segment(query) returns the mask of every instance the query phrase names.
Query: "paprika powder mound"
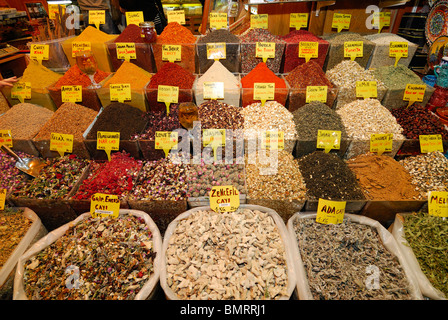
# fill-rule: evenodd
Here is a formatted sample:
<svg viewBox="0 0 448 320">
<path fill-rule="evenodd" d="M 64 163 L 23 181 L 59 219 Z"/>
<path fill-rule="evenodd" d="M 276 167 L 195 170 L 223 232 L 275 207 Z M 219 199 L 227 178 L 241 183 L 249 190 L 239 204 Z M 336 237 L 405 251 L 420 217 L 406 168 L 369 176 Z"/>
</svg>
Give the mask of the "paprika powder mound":
<svg viewBox="0 0 448 320">
<path fill-rule="evenodd" d="M 288 73 L 298 66 L 304 64 L 307 60 L 304 58 L 299 58 L 299 48 L 300 42 L 318 42 L 318 58 L 312 58 L 308 61 L 313 61 L 319 65 L 321 69 L 323 68 L 329 47 L 329 42 L 319 37 L 308 31 L 304 30 L 293 30 L 288 34 L 282 37 L 282 40 L 286 42 L 283 64 L 283 73 Z"/>
<path fill-rule="evenodd" d="M 179 87 L 178 103 L 185 102 L 193 102 L 193 84 L 196 77 L 191 73 L 177 64 L 173 63 L 165 63 L 157 73 L 151 77 L 150 81 L 146 88 L 146 95 L 150 111 L 155 112 L 159 112 L 166 109 L 166 106 L 164 102 L 157 102 L 158 88 L 159 85 L 174 86 Z"/>
<path fill-rule="evenodd" d="M 161 69 L 164 64 L 168 63 L 168 61 L 162 61 L 162 46 L 168 44 L 177 45 L 181 45 L 181 61 L 174 62 L 182 67 L 192 73 L 196 73 L 196 63 L 195 44 L 197 39 L 189 29 L 176 22 L 170 22 L 164 29 L 162 33 L 157 36 L 156 42 L 152 44 L 155 62 L 157 71 Z"/>
<path fill-rule="evenodd" d="M 278 102 L 286 107 L 286 103 L 288 92 L 288 87 L 284 79 L 278 76 L 267 67 L 266 63 L 260 62 L 255 68 L 243 77 L 241 78 L 242 96 L 242 107 L 246 107 L 246 106 L 259 101 L 255 101 L 253 98 L 254 92 L 254 83 L 275 83 L 275 89 L 274 100 Z"/>
</svg>

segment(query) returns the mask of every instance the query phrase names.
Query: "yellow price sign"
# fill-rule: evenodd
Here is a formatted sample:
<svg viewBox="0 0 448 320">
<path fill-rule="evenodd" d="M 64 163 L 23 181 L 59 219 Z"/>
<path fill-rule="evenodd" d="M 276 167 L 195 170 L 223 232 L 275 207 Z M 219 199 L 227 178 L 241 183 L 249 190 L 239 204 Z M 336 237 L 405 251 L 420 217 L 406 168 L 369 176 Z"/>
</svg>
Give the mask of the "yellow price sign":
<svg viewBox="0 0 448 320">
<path fill-rule="evenodd" d="M 228 20 L 227 13 L 219 12 L 211 12 L 209 17 L 210 23 L 210 27 L 213 29 L 223 29 L 227 28 L 228 24 Z"/>
<path fill-rule="evenodd" d="M 82 86 L 80 85 L 75 85 L 73 86 L 61 86 L 61 96 L 62 102 L 71 102 L 73 103 L 82 102 Z"/>
<path fill-rule="evenodd" d="M 60 155 L 62 158 L 64 155 L 64 153 L 72 153 L 73 147 L 73 135 L 69 134 L 51 133 L 50 146 L 50 150 L 53 151 L 57 151 Z"/>
<path fill-rule="evenodd" d="M 113 195 L 101 193 L 96 193 L 91 196 L 90 213 L 93 218 L 117 218 L 119 215 L 120 201 L 117 195 Z"/>
<path fill-rule="evenodd" d="M 380 33 L 383 27 L 387 27 L 390 26 L 391 14 L 391 12 L 374 12 L 373 15 L 373 19 L 372 23 L 375 28 L 378 28 L 378 33 Z"/>
<path fill-rule="evenodd" d="M 108 157 L 109 162 L 111 160 L 110 155 L 111 151 L 117 151 L 119 150 L 120 140 L 120 132 L 116 132 L 98 131 L 97 134 L 97 150 L 104 150 Z"/>
<path fill-rule="evenodd" d="M 333 149 L 339 150 L 340 149 L 341 137 L 341 131 L 323 130 L 318 130 L 317 141 L 317 145 L 315 146 L 319 149 L 324 149 L 326 153 L 330 152 Z"/>
<path fill-rule="evenodd" d="M 130 101 L 131 99 L 131 88 L 130 84 L 111 84 L 109 85 L 110 93 L 110 100 L 113 101 L 117 101 L 122 103 L 125 101 Z"/>
<path fill-rule="evenodd" d="M 344 42 L 344 56 L 345 58 L 349 58 L 353 61 L 354 60 L 358 57 L 363 57 L 363 41 L 348 41 Z"/>
<path fill-rule="evenodd" d="M 0 146 L 4 145 L 10 148 L 14 147 L 13 146 L 13 144 L 11 132 L 10 130 L 0 130 Z"/>
<path fill-rule="evenodd" d="M 183 10 L 175 10 L 171 11 L 167 11 L 167 17 L 168 23 L 175 22 L 179 23 L 179 24 L 183 25 L 186 23 L 185 16 L 185 11 Z"/>
<path fill-rule="evenodd" d="M 346 14 L 334 13 L 333 15 L 332 24 L 332 28 L 336 28 L 338 33 L 342 31 L 344 29 L 349 29 L 351 20 L 351 14 Z"/>
<path fill-rule="evenodd" d="M 283 150 L 284 148 L 284 132 L 282 131 L 273 130 L 269 130 L 267 131 L 263 131 L 262 136 L 262 149 L 277 150 Z"/>
<path fill-rule="evenodd" d="M 181 45 L 162 45 L 162 60 L 172 62 L 181 61 Z"/>
<path fill-rule="evenodd" d="M 7 190 L 5 189 L 0 189 L 0 211 L 4 210 L 5 209 L 6 195 Z"/>
<path fill-rule="evenodd" d="M 275 43 L 273 42 L 256 42 L 256 57 L 258 58 L 262 58 L 264 63 L 265 62 L 266 62 L 268 58 L 275 58 Z"/>
<path fill-rule="evenodd" d="M 164 131 L 156 131 L 155 136 L 155 149 L 163 149 L 165 153 L 165 157 L 167 157 L 171 149 L 177 149 L 178 141 L 178 132 Z"/>
<path fill-rule="evenodd" d="M 444 218 L 448 217 L 448 192 L 444 191 L 432 191 L 428 192 L 428 214 L 434 216 L 440 217 L 444 217 Z"/>
<path fill-rule="evenodd" d="M 301 41 L 303 42 L 299 42 L 299 58 L 305 58 L 306 63 L 307 62 L 312 58 L 318 58 L 318 42 L 311 42 Z"/>
<path fill-rule="evenodd" d="M 116 47 L 117 57 L 119 59 L 123 59 L 128 62 L 132 59 L 136 59 L 136 52 L 135 43 L 116 43 Z"/>
<path fill-rule="evenodd" d="M 16 82 L 13 86 L 11 90 L 11 98 L 15 99 L 19 99 L 20 102 L 23 103 L 25 99 L 31 99 L 31 83 L 29 82 Z"/>
<path fill-rule="evenodd" d="M 226 43 L 208 43 L 206 44 L 207 52 L 207 59 L 213 60 L 226 59 Z"/>
<path fill-rule="evenodd" d="M 204 147 L 211 146 L 213 150 L 215 162 L 217 160 L 217 156 L 216 151 L 218 147 L 223 147 L 225 146 L 226 134 L 225 129 L 204 129 L 203 132 L 202 137 L 203 145 Z"/>
<path fill-rule="evenodd" d="M 203 98 L 207 100 L 209 99 L 212 100 L 220 99 L 224 99 L 224 83 L 222 82 L 204 82 L 203 85 Z"/>
<path fill-rule="evenodd" d="M 424 98 L 424 95 L 426 90 L 426 86 L 425 84 L 421 85 L 415 84 L 407 84 L 404 92 L 403 99 L 404 101 L 408 101 L 408 107 L 414 103 L 415 102 L 422 102 Z"/>
<path fill-rule="evenodd" d="M 378 153 L 378 155 L 382 155 L 382 153 L 386 152 L 390 152 L 392 151 L 393 143 L 393 135 L 394 134 L 391 133 L 387 134 L 371 134 L 370 141 L 370 152 L 374 153 Z"/>
<path fill-rule="evenodd" d="M 269 100 L 274 100 L 275 96 L 275 83 L 254 83 L 254 88 L 253 99 L 256 100 L 260 100 L 262 105 L 263 107 L 265 103 L 265 102 Z"/>
<path fill-rule="evenodd" d="M 345 213 L 346 201 L 336 201 L 321 199 L 318 200 L 318 205 L 316 219 L 316 223 L 327 224 L 338 224 L 342 223 Z"/>
<path fill-rule="evenodd" d="M 48 11 L 49 19 L 56 19 L 56 14 L 59 14 L 59 6 L 61 7 L 61 11 L 62 15 L 65 14 L 66 6 L 67 5 L 55 4 L 48 4 Z"/>
<path fill-rule="evenodd" d="M 328 87 L 326 86 L 307 86 L 306 91 L 306 103 L 309 103 L 313 101 L 318 101 L 324 103 L 328 102 L 327 101 L 327 97 Z"/>
<path fill-rule="evenodd" d="M 30 48 L 30 58 L 34 60 L 36 60 L 40 63 L 42 63 L 42 60 L 49 60 L 49 45 L 43 44 L 32 44 Z"/>
<path fill-rule="evenodd" d="M 375 81 L 356 81 L 356 97 L 358 98 L 362 98 L 366 99 L 371 98 L 377 98 L 377 82 Z"/>
<path fill-rule="evenodd" d="M 72 58 L 76 58 L 77 53 L 79 52 L 86 51 L 91 51 L 91 42 L 87 41 L 79 41 L 75 42 L 72 42 Z"/>
<path fill-rule="evenodd" d="M 105 24 L 106 19 L 105 10 L 89 10 L 89 24 L 94 24 L 98 30 L 101 24 Z"/>
<path fill-rule="evenodd" d="M 400 58 L 404 58 L 408 57 L 408 43 L 406 42 L 390 42 L 389 49 L 389 56 L 393 58 L 394 56 L 395 58 L 395 62 L 394 66 L 396 67 Z"/>
<path fill-rule="evenodd" d="M 290 22 L 289 27 L 292 28 L 296 28 L 294 29 L 299 30 L 302 28 L 307 28 L 308 26 L 308 13 L 290 13 Z"/>
<path fill-rule="evenodd" d="M 226 186 L 213 186 L 209 194 L 210 208 L 214 211 L 219 213 L 222 212 L 234 212 L 239 208 L 240 204 L 239 191 L 233 186 L 230 185 Z"/>
<path fill-rule="evenodd" d="M 144 16 L 143 11 L 127 11 L 126 14 L 126 19 L 127 25 L 134 24 L 138 26 L 140 25 L 140 23 L 144 22 Z"/>
<path fill-rule="evenodd" d="M 157 97 L 157 101 L 165 103 L 167 110 L 167 115 L 169 115 L 169 107 L 171 103 L 178 103 L 179 89 L 179 87 L 174 86 L 170 86 L 160 85 L 158 87 Z"/>
<path fill-rule="evenodd" d="M 250 28 L 255 28 L 268 29 L 268 14 L 256 14 L 250 16 Z"/>
<path fill-rule="evenodd" d="M 421 153 L 428 153 L 436 151 L 444 152 L 443 148 L 443 144 L 442 135 L 440 134 L 435 134 L 433 135 L 419 135 L 419 140 Z"/>
</svg>

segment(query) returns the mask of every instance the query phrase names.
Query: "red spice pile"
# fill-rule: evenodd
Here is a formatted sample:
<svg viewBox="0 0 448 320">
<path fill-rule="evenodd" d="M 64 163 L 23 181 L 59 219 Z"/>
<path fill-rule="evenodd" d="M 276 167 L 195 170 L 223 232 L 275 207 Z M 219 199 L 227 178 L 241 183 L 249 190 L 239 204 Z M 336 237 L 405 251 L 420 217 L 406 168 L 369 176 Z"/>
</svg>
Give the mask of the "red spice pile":
<svg viewBox="0 0 448 320">
<path fill-rule="evenodd" d="M 324 40 L 310 32 L 305 30 L 294 30 L 281 38 L 286 42 L 291 43 L 296 43 L 304 41 L 305 42 L 317 42 L 321 43 L 328 44 L 328 41 Z"/>
<path fill-rule="evenodd" d="M 157 36 L 156 43 L 169 44 L 188 44 L 196 42 L 196 38 L 190 30 L 176 22 L 170 22 L 164 29 L 162 33 Z"/>
<path fill-rule="evenodd" d="M 178 86 L 181 89 L 192 89 L 195 78 L 194 75 L 175 63 L 168 62 L 163 64 L 163 65 L 154 76 L 152 76 L 147 88 L 158 88 L 158 85 Z"/>
<path fill-rule="evenodd" d="M 308 86 L 328 86 L 328 88 L 333 88 L 334 86 L 328 79 L 322 69 L 317 63 L 311 60 L 304 64 L 300 65 L 293 69 L 290 73 L 285 76 L 285 78 L 288 82 L 291 88 L 305 88 Z"/>
<path fill-rule="evenodd" d="M 141 35 L 141 31 L 140 27 L 134 24 L 131 24 L 127 26 L 115 40 L 114 43 L 124 43 L 128 42 L 133 43 L 144 43 L 143 39 Z"/>
<path fill-rule="evenodd" d="M 134 178 L 140 170 L 142 166 L 142 162 L 131 157 L 125 152 L 116 152 L 111 155 L 111 161 L 103 162 L 91 162 L 91 165 L 89 177 L 83 181 L 77 192 L 73 197 L 73 199 L 81 200 L 84 199 L 90 199 L 92 195 L 99 192 L 102 193 L 121 196 L 131 191 L 134 185 Z"/>
<path fill-rule="evenodd" d="M 242 87 L 245 88 L 253 88 L 255 83 L 275 83 L 275 88 L 286 88 L 286 84 L 283 79 L 275 75 L 275 73 L 270 70 L 264 62 L 261 62 L 245 76 L 241 79 Z"/>
<path fill-rule="evenodd" d="M 75 85 L 81 85 L 84 89 L 92 84 L 90 79 L 88 75 L 82 72 L 78 66 L 74 65 L 52 86 L 58 89 L 62 86 Z M 95 82 L 99 83 L 111 74 L 98 69 L 94 76 Z"/>
</svg>

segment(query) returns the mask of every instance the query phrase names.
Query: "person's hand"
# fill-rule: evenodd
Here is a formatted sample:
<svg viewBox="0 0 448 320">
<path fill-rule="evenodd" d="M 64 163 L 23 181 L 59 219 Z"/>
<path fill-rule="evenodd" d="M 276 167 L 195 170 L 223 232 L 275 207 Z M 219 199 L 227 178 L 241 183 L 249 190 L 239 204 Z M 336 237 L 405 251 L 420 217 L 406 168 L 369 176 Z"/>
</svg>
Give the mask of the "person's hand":
<svg viewBox="0 0 448 320">
<path fill-rule="evenodd" d="M 1 80 L 0 81 L 0 87 L 4 87 L 5 86 L 9 87 L 13 87 L 13 84 L 18 81 L 17 77 L 15 76 L 13 77 Z"/>
</svg>

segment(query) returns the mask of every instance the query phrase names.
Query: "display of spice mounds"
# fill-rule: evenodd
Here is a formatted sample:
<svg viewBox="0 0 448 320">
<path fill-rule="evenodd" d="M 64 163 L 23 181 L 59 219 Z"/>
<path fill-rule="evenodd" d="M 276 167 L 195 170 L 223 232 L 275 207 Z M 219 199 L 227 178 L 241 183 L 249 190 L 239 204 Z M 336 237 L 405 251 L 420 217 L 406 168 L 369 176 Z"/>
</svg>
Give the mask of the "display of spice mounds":
<svg viewBox="0 0 448 320">
<path fill-rule="evenodd" d="M 403 100 L 404 93 L 408 84 L 417 85 L 425 85 L 418 75 L 402 64 L 398 64 L 396 67 L 393 65 L 379 67 L 371 71 L 374 77 L 384 83 L 388 89 L 381 102 L 386 108 L 391 109 L 407 106 L 409 102 Z M 433 87 L 426 85 L 425 93 L 421 105 L 426 105 L 435 90 Z"/>
<path fill-rule="evenodd" d="M 183 68 L 192 74 L 196 72 L 196 57 L 195 46 L 197 39 L 188 28 L 176 22 L 170 22 L 165 27 L 161 34 L 157 36 L 155 43 L 152 43 L 152 47 L 157 71 L 161 70 L 164 64 L 168 63 L 168 61 L 164 61 L 162 57 L 163 45 L 181 45 L 181 61 L 169 62 L 170 63 L 174 63 Z"/>
<path fill-rule="evenodd" d="M 289 299 L 294 287 L 295 274 L 292 268 L 288 242 L 285 232 L 285 228 L 275 211 L 259 206 L 242 205 L 236 212 L 217 213 L 204 207 L 192 209 L 180 215 L 169 226 L 165 235 L 164 250 L 162 260 L 161 285 L 168 299 L 197 300 L 268 300 Z"/>
<path fill-rule="evenodd" d="M 73 135 L 73 142 L 72 153 L 75 154 L 81 158 L 90 158 L 89 153 L 84 144 L 83 134 L 94 120 L 97 116 L 98 112 L 84 106 L 70 102 L 66 102 L 57 109 L 52 116 L 41 128 L 37 134 L 33 139 L 33 142 L 39 152 L 44 158 L 55 157 L 59 156 L 59 152 L 50 150 L 51 134 L 66 134 Z"/>
<path fill-rule="evenodd" d="M 376 45 L 373 41 L 371 41 L 357 33 L 349 32 L 345 32 L 343 33 L 336 33 L 328 35 L 322 37 L 323 39 L 328 41 L 330 45 L 327 55 L 327 57 L 324 68 L 326 71 L 330 70 L 339 64 L 343 61 L 351 58 L 344 58 L 344 43 L 351 41 L 363 41 L 363 53 L 362 57 L 356 57 L 354 61 L 358 63 L 363 69 L 366 69 Z"/>
<path fill-rule="evenodd" d="M 200 164 L 193 163 L 188 166 L 187 177 L 187 192 L 188 202 L 190 207 L 206 206 L 209 205 L 209 195 L 212 188 L 216 186 L 234 186 L 238 191 L 240 195 L 240 204 L 246 203 L 247 188 L 246 184 L 244 164 L 220 164 L 216 163 L 208 164 L 202 158 Z"/>
<path fill-rule="evenodd" d="M 106 107 L 101 109 L 94 121 L 84 134 L 84 142 L 89 152 L 92 159 L 102 160 L 107 159 L 107 155 L 105 151 L 101 150 L 97 150 L 97 135 L 98 131 L 113 132 L 119 133 L 120 142 L 119 149 L 121 151 L 125 150 L 134 157 L 139 157 L 140 154 L 137 142 L 132 140 L 131 137 L 145 129 L 147 122 L 144 116 L 145 113 L 139 109 L 124 103 L 114 102 Z"/>
<path fill-rule="evenodd" d="M 144 112 L 147 112 L 148 108 L 146 100 L 145 89 L 151 78 L 151 74 L 147 71 L 130 62 L 124 61 L 117 71 L 100 83 L 101 88 L 97 89 L 96 91 L 103 107 L 107 107 L 111 102 L 110 85 L 115 84 L 129 84 L 131 93 L 130 100 L 124 101 L 128 104 Z"/>
<path fill-rule="evenodd" d="M 364 38 L 375 43 L 375 47 L 373 52 L 371 56 L 371 59 L 367 67 L 370 68 L 379 68 L 385 66 L 395 66 L 396 57 L 390 57 L 390 42 L 403 42 L 407 43 L 408 50 L 407 57 L 400 57 L 397 66 L 401 65 L 407 67 L 408 67 L 414 56 L 418 48 L 418 44 L 412 42 L 396 34 L 388 33 L 380 33 L 374 34 L 365 35 Z"/>
<path fill-rule="evenodd" d="M 171 86 L 179 87 L 178 103 L 185 102 L 193 102 L 194 97 L 193 90 L 193 85 L 196 78 L 191 72 L 174 63 L 165 62 L 162 67 L 157 69 L 157 73 L 152 76 L 150 81 L 146 88 L 146 95 L 149 106 L 149 111 L 157 112 L 168 109 L 167 108 L 164 102 L 158 102 L 158 85 Z"/>
<path fill-rule="evenodd" d="M 263 62 L 263 58 L 256 56 L 256 42 L 269 42 L 275 44 L 275 54 L 274 58 L 267 58 L 266 63 L 268 69 L 275 73 L 280 73 L 281 69 L 281 65 L 285 48 L 285 43 L 280 36 L 274 35 L 266 29 L 256 28 L 250 28 L 243 33 L 239 37 L 241 41 L 241 73 L 245 74 L 251 71 L 261 62 Z"/>
<path fill-rule="evenodd" d="M 29 83 L 31 87 L 31 98 L 26 100 L 27 103 L 39 105 L 52 111 L 55 111 L 57 107 L 53 101 L 49 94 L 48 87 L 60 79 L 61 75 L 45 67 L 36 61 L 30 60 L 22 75 L 18 80 L 18 82 Z M 2 86 L 1 90 L 11 106 L 13 106 L 21 101 L 17 98 L 12 98 L 11 91 L 12 93 L 12 88 L 8 86 Z"/>
<path fill-rule="evenodd" d="M 15 166 L 17 159 L 10 155 L 0 150 L 0 189 L 6 189 L 7 194 L 10 192 L 14 192 L 21 189 L 25 184 L 28 179 L 28 176 L 24 174 L 21 174 L 20 170 Z M 27 158 L 31 156 L 18 150 L 17 150 L 16 154 L 21 158 Z"/>
<path fill-rule="evenodd" d="M 412 200 L 422 200 L 421 194 L 417 189 L 409 172 L 396 160 L 388 156 L 369 153 L 356 156 L 347 161 L 347 165 L 355 174 L 358 182 L 366 198 L 370 200 L 389 201 Z"/>
<path fill-rule="evenodd" d="M 53 116 L 54 112 L 46 108 L 36 105 L 28 103 L 20 103 L 14 105 L 4 114 L 0 117 L 0 130 L 10 130 L 13 144 L 13 151 L 21 151 L 31 155 L 38 156 L 39 154 L 34 145 L 31 141 L 48 120 Z"/>
<path fill-rule="evenodd" d="M 286 42 L 285 51 L 284 50 L 283 68 L 282 66 L 283 73 L 289 73 L 298 66 L 299 66 L 307 62 L 305 57 L 299 58 L 299 47 L 301 42 L 318 42 L 318 58 L 312 58 L 309 60 L 314 62 L 322 69 L 324 65 L 329 47 L 329 42 L 319 37 L 308 31 L 304 30 L 293 30 L 286 35 L 282 37 L 282 40 Z"/>
<path fill-rule="evenodd" d="M 161 236 L 155 224 L 147 214 L 137 210 L 120 210 L 120 215 L 116 218 L 92 218 L 90 213 L 86 213 L 57 229 L 34 245 L 23 255 L 18 267 L 22 275 L 18 286 L 15 290 L 19 299 L 38 300 L 144 300 L 152 297 L 159 275 L 158 263 L 161 249 Z"/>
<path fill-rule="evenodd" d="M 341 137 L 339 149 L 333 149 L 329 152 L 336 152 L 340 157 L 344 156 L 350 142 L 347 135 L 344 124 L 339 114 L 334 110 L 329 108 L 327 105 L 317 101 L 313 101 L 292 112 L 293 116 L 293 120 L 295 124 L 297 133 L 297 141 L 294 154 L 297 158 L 313 152 L 317 150 L 317 143 L 318 131 L 321 130 L 340 131 Z"/>
<path fill-rule="evenodd" d="M 348 60 L 344 60 L 331 69 L 326 71 L 326 75 L 329 80 L 339 88 L 337 98 L 336 109 L 343 107 L 344 105 L 353 101 L 357 100 L 356 91 L 356 81 L 377 81 L 377 100 L 381 101 L 387 92 L 388 89 L 383 82 L 376 78 L 371 70 L 366 70 L 355 61 Z"/>
<path fill-rule="evenodd" d="M 328 107 L 333 108 L 338 93 L 338 89 L 327 77 L 320 66 L 313 60 L 307 62 L 296 67 L 287 74 L 284 77 L 290 88 L 289 90 L 288 109 L 292 112 L 305 105 L 307 100 L 307 86 L 327 86 L 327 94 L 325 103 Z"/>
<path fill-rule="evenodd" d="M 412 271 L 406 262 L 393 236 L 378 222 L 366 217 L 346 213 L 342 223 L 336 224 L 325 224 L 316 222 L 316 214 L 294 215 L 288 223 L 288 230 L 296 243 L 295 250 L 296 268 L 298 281 L 297 288 L 299 299 L 313 300 L 419 300 L 423 299 Z"/>
<path fill-rule="evenodd" d="M 418 283 L 424 297 L 434 300 L 446 300 L 448 296 L 447 278 L 448 279 L 447 257 L 446 253 L 448 249 L 447 239 L 448 231 L 448 221 L 444 218 L 431 215 L 425 210 L 421 211 L 396 215 L 391 231 L 398 243 L 403 254 L 413 270 Z"/>
<path fill-rule="evenodd" d="M 155 62 L 152 50 L 151 44 L 145 43 L 141 35 L 141 31 L 140 27 L 135 24 L 128 24 L 124 30 L 120 34 L 117 38 L 111 41 L 106 44 L 113 69 L 113 71 L 117 71 L 120 67 L 126 60 L 124 59 L 118 59 L 117 52 L 117 44 L 124 43 L 134 43 L 135 47 L 136 58 L 128 61 L 143 69 L 149 72 L 156 72 Z"/>
<path fill-rule="evenodd" d="M 78 103 L 82 105 L 97 111 L 99 111 L 101 107 L 101 103 L 98 97 L 95 89 L 89 88 L 92 84 L 92 82 L 88 75 L 81 71 L 81 70 L 76 64 L 64 73 L 64 74 L 59 80 L 48 87 L 49 93 L 57 108 L 58 108 L 63 104 L 62 97 L 62 91 L 61 93 L 62 86 L 82 86 L 82 101 Z M 110 72 L 105 72 L 98 68 L 93 77 L 94 81 L 97 83 L 99 83 L 109 76 L 110 76 Z"/>
<path fill-rule="evenodd" d="M 240 72 L 240 38 L 229 31 L 225 29 L 216 29 L 198 38 L 197 44 L 198 66 L 199 73 L 205 73 L 212 65 L 214 61 L 214 56 L 209 59 L 207 50 L 208 44 L 221 43 L 225 43 L 225 59 L 219 56 L 219 60 L 222 64 L 229 72 L 236 73 Z"/>
<path fill-rule="evenodd" d="M 240 76 L 232 74 L 220 61 L 215 61 L 208 70 L 197 78 L 193 86 L 195 95 L 195 102 L 199 105 L 206 101 L 218 99 L 219 97 L 219 101 L 236 107 L 240 106 L 241 87 L 240 82 Z M 219 87 L 210 91 L 217 97 L 206 97 L 207 90 L 204 90 L 204 84 L 209 84 L 212 83 L 222 83 L 223 89 L 222 88 L 223 98 L 217 96 L 220 94 Z"/>
<path fill-rule="evenodd" d="M 274 96 L 274 101 L 286 106 L 289 91 L 289 87 L 282 76 L 278 76 L 268 68 L 266 63 L 261 62 L 247 74 L 242 76 L 241 80 L 242 94 L 242 108 L 259 101 L 254 100 L 254 83 L 274 83 L 275 87 Z"/>
<path fill-rule="evenodd" d="M 383 152 L 384 155 L 394 157 L 405 141 L 404 130 L 389 110 L 382 105 L 377 99 L 364 99 L 354 101 L 345 105 L 336 111 L 340 116 L 343 122 L 348 137 L 351 141 L 345 156 L 348 159 L 358 155 L 370 152 L 370 140 L 372 134 L 392 134 L 393 138 L 391 151 Z"/>
</svg>

